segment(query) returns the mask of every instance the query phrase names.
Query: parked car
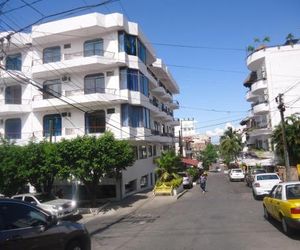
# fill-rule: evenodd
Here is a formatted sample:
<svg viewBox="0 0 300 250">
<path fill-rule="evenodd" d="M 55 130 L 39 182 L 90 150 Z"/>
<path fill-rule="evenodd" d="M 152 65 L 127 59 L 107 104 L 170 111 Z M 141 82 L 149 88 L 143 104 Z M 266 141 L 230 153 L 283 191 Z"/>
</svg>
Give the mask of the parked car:
<svg viewBox="0 0 300 250">
<path fill-rule="evenodd" d="M 26 202 L 12 199 L 0 199 L 0 249 L 12 250 L 35 249 L 41 249 L 46 250 L 50 249 L 63 250 L 91 250 L 91 242 L 89 234 L 84 226 L 80 224 L 68 221 L 58 221 L 56 216 L 52 215 L 48 212 L 36 206 Z"/>
<path fill-rule="evenodd" d="M 265 173 L 267 172 L 263 169 L 260 169 L 255 168 L 251 169 L 248 173 L 246 173 L 245 177 L 246 185 L 250 187 L 252 186 L 252 183 L 254 179 L 254 175 L 256 174 Z"/>
<path fill-rule="evenodd" d="M 254 175 L 254 180 L 252 184 L 252 189 L 254 198 L 256 199 L 263 196 L 268 195 L 272 189 L 275 185 L 281 182 L 281 181 L 279 177 L 276 173 L 261 173 L 263 174 L 258 174 Z"/>
<path fill-rule="evenodd" d="M 11 198 L 21 200 L 36 205 L 56 216 L 59 218 L 66 217 L 68 216 L 77 214 L 78 212 L 76 201 L 67 199 L 57 199 L 54 195 L 41 193 L 29 193 L 27 194 L 21 194 L 12 196 Z"/>
<path fill-rule="evenodd" d="M 295 182 L 288 182 L 280 183 L 274 186 L 269 195 L 264 198 L 263 201 L 264 215 L 267 220 L 270 216 L 279 221 L 282 225 L 283 232 L 288 235 L 292 234 L 295 229 L 300 229 L 300 180 Z"/>
<path fill-rule="evenodd" d="M 183 182 L 182 183 L 184 188 L 192 188 L 193 186 L 193 182 L 192 178 L 193 180 L 192 176 L 191 176 L 186 172 L 180 172 L 177 174 L 183 178 Z"/>
<path fill-rule="evenodd" d="M 234 169 L 230 169 L 229 176 L 229 180 L 232 181 L 244 181 L 245 176 L 243 170 L 238 168 Z"/>
</svg>

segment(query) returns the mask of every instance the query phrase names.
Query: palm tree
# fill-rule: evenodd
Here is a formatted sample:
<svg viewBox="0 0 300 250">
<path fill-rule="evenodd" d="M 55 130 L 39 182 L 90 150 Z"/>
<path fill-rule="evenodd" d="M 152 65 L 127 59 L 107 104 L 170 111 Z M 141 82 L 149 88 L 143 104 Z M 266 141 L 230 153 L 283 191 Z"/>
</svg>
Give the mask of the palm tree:
<svg viewBox="0 0 300 250">
<path fill-rule="evenodd" d="M 168 152 L 163 152 L 162 154 L 156 161 L 158 165 L 156 172 L 157 173 L 160 180 L 163 181 L 169 181 L 173 179 L 178 177 L 176 174 L 179 170 L 181 166 L 181 161 L 180 156 L 177 156 L 174 151 L 166 151 Z"/>
<path fill-rule="evenodd" d="M 285 119 L 285 123 L 286 137 L 290 164 L 295 166 L 295 165 L 300 163 L 300 118 L 295 115 L 291 115 L 293 116 L 290 116 Z M 278 125 L 273 132 L 272 137 L 272 143 L 275 144 L 275 151 L 282 161 L 283 161 L 284 157 L 284 151 L 282 139 L 282 129 L 281 125 Z"/>
<path fill-rule="evenodd" d="M 287 43 L 291 45 L 293 45 L 294 35 L 291 33 L 289 33 L 286 38 Z"/>
<path fill-rule="evenodd" d="M 224 159 L 227 164 L 231 161 L 237 159 L 237 157 L 241 151 L 242 149 L 242 143 L 241 136 L 235 131 L 234 131 L 232 127 L 229 127 L 220 138 L 220 152 Z"/>
</svg>

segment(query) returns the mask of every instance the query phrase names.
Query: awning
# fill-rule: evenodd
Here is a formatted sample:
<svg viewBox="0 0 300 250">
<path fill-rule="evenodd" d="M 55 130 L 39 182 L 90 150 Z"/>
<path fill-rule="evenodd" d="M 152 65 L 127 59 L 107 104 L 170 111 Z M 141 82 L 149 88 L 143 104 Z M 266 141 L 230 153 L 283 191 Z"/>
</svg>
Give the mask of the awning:
<svg viewBox="0 0 300 250">
<path fill-rule="evenodd" d="M 199 161 L 195 159 L 183 158 L 181 158 L 181 162 L 185 164 L 190 165 L 197 167 L 199 163 Z"/>
</svg>

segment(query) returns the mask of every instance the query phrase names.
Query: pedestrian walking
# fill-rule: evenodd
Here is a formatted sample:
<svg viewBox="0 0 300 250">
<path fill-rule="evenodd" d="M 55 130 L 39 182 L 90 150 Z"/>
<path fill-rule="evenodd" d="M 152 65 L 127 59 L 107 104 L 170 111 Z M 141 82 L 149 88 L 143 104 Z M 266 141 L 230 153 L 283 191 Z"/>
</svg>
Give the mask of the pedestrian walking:
<svg viewBox="0 0 300 250">
<path fill-rule="evenodd" d="M 202 193 L 205 193 L 206 191 L 206 185 L 207 179 L 207 175 L 208 174 L 204 173 L 200 176 L 200 188 L 202 189 Z"/>
</svg>

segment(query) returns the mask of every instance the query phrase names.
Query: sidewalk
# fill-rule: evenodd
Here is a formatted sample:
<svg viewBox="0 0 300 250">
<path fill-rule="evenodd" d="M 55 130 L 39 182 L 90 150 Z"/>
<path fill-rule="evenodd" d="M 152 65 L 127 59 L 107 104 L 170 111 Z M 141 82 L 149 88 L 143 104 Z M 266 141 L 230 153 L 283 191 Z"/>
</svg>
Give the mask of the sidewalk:
<svg viewBox="0 0 300 250">
<path fill-rule="evenodd" d="M 147 204 L 147 203 L 152 201 L 155 197 L 152 190 L 146 191 L 134 194 L 120 201 L 111 202 L 103 206 L 98 213 L 90 214 L 86 214 L 82 215 L 82 217 L 78 222 L 85 224 L 90 234 L 90 235 L 94 235 L 125 219 L 136 211 L 140 208 Z M 165 199 L 178 199 L 188 191 L 184 189 L 184 191 L 176 196 L 165 196 Z M 162 195 L 158 197 L 163 198 Z"/>
</svg>

